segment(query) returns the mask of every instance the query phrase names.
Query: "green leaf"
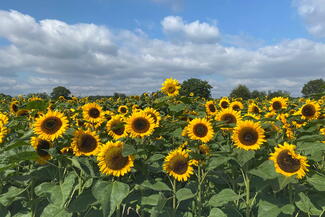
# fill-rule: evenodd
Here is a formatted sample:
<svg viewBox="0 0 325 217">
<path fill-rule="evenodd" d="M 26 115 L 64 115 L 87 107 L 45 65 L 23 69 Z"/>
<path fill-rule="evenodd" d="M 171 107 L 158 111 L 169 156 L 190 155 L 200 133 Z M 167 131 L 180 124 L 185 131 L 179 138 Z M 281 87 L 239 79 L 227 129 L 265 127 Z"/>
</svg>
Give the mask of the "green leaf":
<svg viewBox="0 0 325 217">
<path fill-rule="evenodd" d="M 8 211 L 6 207 L 4 207 L 0 202 L 0 216 L 3 217 L 10 217 L 11 215 L 9 211 Z"/>
<path fill-rule="evenodd" d="M 127 143 L 123 145 L 122 155 L 125 157 L 131 155 L 135 154 L 136 152 L 136 150 L 133 145 L 127 144 Z"/>
<path fill-rule="evenodd" d="M 255 151 L 248 151 L 240 149 L 235 149 L 236 157 L 236 161 L 242 166 L 244 166 L 247 162 L 253 158 L 254 158 L 255 155 Z"/>
<path fill-rule="evenodd" d="M 194 197 L 194 195 L 190 189 L 188 188 L 183 188 L 179 190 L 176 193 L 176 197 L 179 202 L 182 201 L 190 199 Z"/>
<path fill-rule="evenodd" d="M 164 158 L 165 158 L 165 156 L 161 154 L 155 154 L 153 155 L 147 160 L 151 162 L 155 162 Z"/>
<path fill-rule="evenodd" d="M 156 206 L 158 203 L 161 196 L 159 195 L 161 194 L 153 194 L 149 196 L 143 196 L 141 200 L 141 205 L 143 205 Z"/>
<path fill-rule="evenodd" d="M 52 204 L 48 204 L 50 205 L 46 206 L 41 215 L 41 217 L 71 217 L 72 215 L 72 213 L 70 213 L 63 208 L 58 207 Z"/>
<path fill-rule="evenodd" d="M 314 215 L 320 215 L 322 211 L 317 209 L 311 201 L 308 196 L 307 196 L 302 192 L 299 193 L 300 200 L 296 202 L 295 203 L 298 208 L 302 211 L 309 214 Z"/>
<path fill-rule="evenodd" d="M 221 209 L 217 208 L 213 208 L 213 210 L 212 208 L 208 217 L 227 217 L 227 216 Z"/>
<path fill-rule="evenodd" d="M 153 183 L 153 184 L 148 181 L 149 180 L 147 180 L 143 182 L 142 185 L 144 187 L 149 188 L 156 191 L 171 191 L 171 190 L 168 186 L 168 185 L 162 182 L 158 182 L 160 181 Z"/>
<path fill-rule="evenodd" d="M 302 142 L 302 141 L 306 142 L 310 142 L 321 141 L 324 137 L 324 136 L 317 134 L 313 135 L 307 135 L 297 138 L 296 142 L 297 141 L 298 142 Z"/>
<path fill-rule="evenodd" d="M 239 199 L 244 195 L 239 195 L 235 193 L 232 189 L 226 188 L 228 189 L 224 189 L 216 195 L 212 196 L 210 200 L 209 201 L 209 205 L 215 207 L 220 207 L 226 204 L 231 201 L 234 201 Z"/>
<path fill-rule="evenodd" d="M 316 190 L 321 191 L 325 191 L 325 176 L 316 174 L 311 177 L 312 178 L 307 178 L 307 182 L 313 186 Z"/>
<path fill-rule="evenodd" d="M 23 193 L 26 189 L 22 189 L 11 186 L 10 188 L 9 186 L 8 192 L 0 194 L 0 204 L 1 204 L 7 207 L 13 202 L 22 198 L 18 196 Z"/>
<path fill-rule="evenodd" d="M 30 110 L 34 109 L 39 110 L 45 110 L 48 106 L 48 105 L 47 101 L 42 101 L 38 100 L 36 101 L 32 101 L 28 103 L 27 104 L 25 108 L 25 109 Z"/>
<path fill-rule="evenodd" d="M 62 196 L 62 202 L 61 206 L 65 205 L 64 204 L 70 196 L 71 193 L 76 180 L 76 175 L 74 173 L 70 172 L 66 177 L 64 180 L 63 184 L 60 184 L 60 188 Z"/>
<path fill-rule="evenodd" d="M 276 217 L 281 213 L 281 209 L 278 206 L 267 201 L 260 200 L 258 207 L 258 217 L 266 217 L 264 216 L 271 217 Z"/>
<path fill-rule="evenodd" d="M 224 156 L 220 156 L 216 157 L 212 157 L 209 161 L 207 166 L 207 170 L 209 171 L 214 169 L 225 163 L 230 159 L 231 159 L 231 158 Z"/>
<path fill-rule="evenodd" d="M 72 212 L 84 212 L 90 205 L 91 204 L 95 202 L 96 200 L 92 194 L 91 191 L 85 191 L 79 195 L 76 199 L 72 200 L 69 206 L 69 210 Z"/>
<path fill-rule="evenodd" d="M 110 217 L 114 213 L 116 208 L 120 205 L 123 200 L 129 193 L 130 189 L 128 185 L 120 182 L 114 182 L 102 181 L 98 181 L 94 186 L 92 189 L 92 193 L 95 198 L 99 201 L 102 206 L 103 211 L 103 215 L 106 216 Z"/>
<path fill-rule="evenodd" d="M 20 161 L 31 160 L 36 160 L 38 157 L 37 153 L 34 151 L 24 151 L 26 152 L 21 152 L 17 153 L 14 155 L 10 156 L 7 158 L 9 163 L 20 162 Z"/>
<path fill-rule="evenodd" d="M 276 178 L 277 177 L 277 173 L 275 171 L 274 164 L 269 160 L 268 160 L 264 162 L 259 166 L 255 169 L 250 170 L 249 173 L 257 176 L 260 177 L 265 180 L 272 179 Z"/>
<path fill-rule="evenodd" d="M 186 104 L 179 104 L 173 105 L 175 104 L 170 104 L 169 106 L 169 110 L 172 112 L 179 112 L 184 110 L 186 106 L 184 105 Z"/>
<path fill-rule="evenodd" d="M 58 207 L 60 207 L 62 203 L 63 199 L 63 198 L 60 186 L 52 183 L 48 183 L 46 182 L 36 186 L 34 190 L 36 195 L 41 197 L 43 196 L 47 197 L 50 202 L 54 204 Z"/>
<path fill-rule="evenodd" d="M 287 204 L 282 207 L 281 208 L 282 213 L 286 214 L 291 215 L 293 214 L 295 210 L 295 206 L 291 204 Z"/>
</svg>

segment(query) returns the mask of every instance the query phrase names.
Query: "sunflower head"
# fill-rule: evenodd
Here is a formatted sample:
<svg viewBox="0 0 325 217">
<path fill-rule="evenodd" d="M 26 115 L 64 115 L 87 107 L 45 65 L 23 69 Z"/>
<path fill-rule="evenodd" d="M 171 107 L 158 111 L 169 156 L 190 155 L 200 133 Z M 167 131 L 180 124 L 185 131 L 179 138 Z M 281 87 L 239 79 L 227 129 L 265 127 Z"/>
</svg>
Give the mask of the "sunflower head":
<svg viewBox="0 0 325 217">
<path fill-rule="evenodd" d="M 122 115 L 116 115 L 112 117 L 111 120 L 108 121 L 106 125 L 106 128 L 109 134 L 110 135 L 116 140 L 127 136 L 127 133 L 125 129 L 125 124 L 124 119 Z"/>
<path fill-rule="evenodd" d="M 176 149 L 176 150 L 170 152 L 166 157 L 164 161 L 163 168 L 165 172 L 179 181 L 187 181 L 189 177 L 193 174 L 193 169 L 191 161 L 189 160 L 189 156 L 187 152 L 184 150 L 180 149 Z"/>
<path fill-rule="evenodd" d="M 222 107 L 220 108 L 225 109 L 229 107 L 230 103 L 229 99 L 227 97 L 223 97 L 219 102 L 219 107 Z"/>
<path fill-rule="evenodd" d="M 210 115 L 215 115 L 217 113 L 217 109 L 213 101 L 207 101 L 205 104 L 206 113 Z"/>
<path fill-rule="evenodd" d="M 262 143 L 266 141 L 265 139 L 264 130 L 260 125 L 261 124 L 248 120 L 244 121 L 242 121 L 238 123 L 234 130 L 232 138 L 236 147 L 246 150 L 254 150 L 259 149 Z"/>
<path fill-rule="evenodd" d="M 130 155 L 128 156 L 124 156 L 122 155 L 123 147 L 123 143 L 119 141 L 115 142 L 109 142 L 102 146 L 98 155 L 97 154 L 98 165 L 100 169 L 100 171 L 104 174 L 111 175 L 119 177 L 119 176 L 123 176 L 127 173 L 131 171 L 131 169 L 134 165 L 134 157 Z"/>
<path fill-rule="evenodd" d="M 131 137 L 135 138 L 138 137 L 143 137 L 151 135 L 153 133 L 154 129 L 156 126 L 153 118 L 145 113 L 144 111 L 140 111 L 142 112 L 138 112 L 132 113 L 132 114 L 127 120 L 126 129 L 129 134 L 130 132 Z"/>
<path fill-rule="evenodd" d="M 128 112 L 128 107 L 124 105 L 122 105 L 118 107 L 118 112 L 121 114 L 127 114 Z"/>
<path fill-rule="evenodd" d="M 89 130 L 85 131 L 81 130 L 77 130 L 76 132 L 75 130 L 73 141 L 71 145 L 72 148 L 76 156 L 80 156 L 83 155 L 87 156 L 96 155 L 98 152 L 100 148 L 101 144 L 99 138 L 99 136 L 94 132 Z"/>
<path fill-rule="evenodd" d="M 251 113 L 258 115 L 261 113 L 261 109 L 254 103 L 253 103 L 249 105 L 248 108 L 248 112 Z"/>
<path fill-rule="evenodd" d="M 276 172 L 277 172 L 283 175 L 288 176 L 297 175 L 297 178 L 300 179 L 306 175 L 306 171 L 308 171 L 307 167 L 309 166 L 307 162 L 307 158 L 305 156 L 301 156 L 300 154 L 295 153 L 295 150 L 296 146 L 288 143 L 284 141 L 284 145 L 279 144 L 279 146 L 275 148 L 275 152 L 274 152 L 270 154 L 270 158 L 274 163 Z"/>
<path fill-rule="evenodd" d="M 242 118 L 240 112 L 236 111 L 231 108 L 226 108 L 228 109 L 224 109 L 217 113 L 215 120 L 219 121 L 223 121 L 227 123 L 225 124 L 235 124 L 240 121 L 241 121 Z"/>
<path fill-rule="evenodd" d="M 102 111 L 102 107 L 96 103 L 87 103 L 89 104 L 86 104 L 82 107 L 83 111 L 83 118 L 88 121 L 94 123 L 103 122 L 104 120 L 104 112 Z"/>
<path fill-rule="evenodd" d="M 162 89 L 161 87 L 162 92 L 169 96 L 175 96 L 179 95 L 179 90 L 181 87 L 179 83 L 176 79 L 171 78 L 167 78 L 169 79 L 166 79 L 162 85 Z"/>
<path fill-rule="evenodd" d="M 156 126 L 157 127 L 158 127 L 161 119 L 160 113 L 156 110 L 152 108 L 148 107 L 143 110 L 147 115 L 148 115 L 152 117 Z"/>
<path fill-rule="evenodd" d="M 309 120 L 316 119 L 319 117 L 320 105 L 315 101 L 307 99 L 306 103 L 300 108 L 299 113 L 303 119 Z"/>
<path fill-rule="evenodd" d="M 193 140 L 199 140 L 203 142 L 208 142 L 213 138 L 214 134 L 214 132 L 211 124 L 207 119 L 203 118 L 195 118 L 188 124 L 187 129 L 188 136 Z"/>
<path fill-rule="evenodd" d="M 34 132 L 42 139 L 53 141 L 55 139 L 59 137 L 65 132 L 68 127 L 68 121 L 66 117 L 61 113 L 56 111 L 50 111 L 44 115 L 41 116 L 35 120 L 34 127 Z"/>
<path fill-rule="evenodd" d="M 231 103 L 230 106 L 233 110 L 238 111 L 242 110 L 244 108 L 243 104 L 239 101 L 235 101 Z"/>
<path fill-rule="evenodd" d="M 19 102 L 17 101 L 12 101 L 10 104 L 10 112 L 14 114 L 17 114 L 15 113 L 19 110 L 19 106 L 18 108 Z"/>
<path fill-rule="evenodd" d="M 286 109 L 287 107 L 287 103 L 288 99 L 287 98 L 279 97 L 274 97 L 270 102 L 270 108 L 269 106 L 270 111 L 274 111 L 277 112 L 283 109 Z"/>
<path fill-rule="evenodd" d="M 51 159 L 51 155 L 48 152 L 49 149 L 53 147 L 53 144 L 48 140 L 43 139 L 35 137 L 31 137 L 31 144 L 35 150 L 37 154 L 39 157 L 37 160 L 37 162 L 41 164 L 45 164 L 47 161 Z"/>
</svg>

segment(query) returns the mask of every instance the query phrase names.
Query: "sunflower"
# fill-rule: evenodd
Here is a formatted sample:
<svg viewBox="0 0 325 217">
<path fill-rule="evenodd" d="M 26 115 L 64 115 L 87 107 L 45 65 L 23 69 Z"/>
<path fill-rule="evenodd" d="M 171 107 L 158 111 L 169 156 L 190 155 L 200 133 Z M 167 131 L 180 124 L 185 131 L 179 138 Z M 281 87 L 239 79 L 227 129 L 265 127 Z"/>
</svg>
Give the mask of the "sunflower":
<svg viewBox="0 0 325 217">
<path fill-rule="evenodd" d="M 123 143 L 120 141 L 114 142 L 109 141 L 105 145 L 101 147 L 99 154 L 97 155 L 98 165 L 100 169 L 100 171 L 104 174 L 116 176 L 118 177 L 123 176 L 127 173 L 131 171 L 131 169 L 134 165 L 134 157 L 130 155 L 128 156 L 123 156 L 122 153 L 123 147 Z"/>
<path fill-rule="evenodd" d="M 210 115 L 214 115 L 218 112 L 217 111 L 216 107 L 213 101 L 207 101 L 205 104 L 206 113 Z"/>
<path fill-rule="evenodd" d="M 171 78 L 167 78 L 169 79 L 166 79 L 162 85 L 162 89 L 161 87 L 162 92 L 169 96 L 175 96 L 179 95 L 179 90 L 181 87 L 179 83 L 176 79 Z"/>
<path fill-rule="evenodd" d="M 233 110 L 238 111 L 242 110 L 244 108 L 243 104 L 239 101 L 235 101 L 231 103 L 230 106 Z"/>
<path fill-rule="evenodd" d="M 193 140 L 199 140 L 206 143 L 212 139 L 214 135 L 214 131 L 211 124 L 207 119 L 203 118 L 195 118 L 188 124 L 187 129 L 188 136 Z"/>
<path fill-rule="evenodd" d="M 160 113 L 156 110 L 152 108 L 148 107 L 143 110 L 146 114 L 151 116 L 153 119 L 156 126 L 157 127 L 158 127 L 161 119 Z"/>
<path fill-rule="evenodd" d="M 109 134 L 110 135 L 116 140 L 120 138 L 126 137 L 127 135 L 127 133 L 125 129 L 125 123 L 122 115 L 116 115 L 112 117 L 111 120 L 108 121 L 106 125 L 106 128 Z"/>
<path fill-rule="evenodd" d="M 8 125 L 9 119 L 5 114 L 4 114 L 0 112 L 0 124 L 6 125 L 7 123 Z"/>
<path fill-rule="evenodd" d="M 270 102 L 271 106 L 270 104 L 269 110 L 271 111 L 275 111 L 276 112 L 287 108 L 287 103 L 288 99 L 287 98 L 279 97 L 274 97 Z"/>
<path fill-rule="evenodd" d="M 259 149 L 262 143 L 266 141 L 265 139 L 264 130 L 260 125 L 261 124 L 248 120 L 244 121 L 240 121 L 234 129 L 234 131 L 232 137 L 233 142 L 234 140 L 234 145 L 238 147 L 239 148 L 246 150 L 254 150 Z"/>
<path fill-rule="evenodd" d="M 96 155 L 98 152 L 100 148 L 101 144 L 99 138 L 99 137 L 95 132 L 88 130 L 84 131 L 79 129 L 75 131 L 73 141 L 71 145 L 72 148 L 76 156 L 80 156 L 83 155 L 87 156 Z"/>
<path fill-rule="evenodd" d="M 176 149 L 176 150 L 170 152 L 165 158 L 163 166 L 163 170 L 168 174 L 176 179 L 176 180 L 181 181 L 187 181 L 190 176 L 193 172 L 192 162 L 189 158 L 189 154 L 184 150 L 180 149 Z"/>
<path fill-rule="evenodd" d="M 14 114 L 19 110 L 18 104 L 20 103 L 17 101 L 12 101 L 10 105 L 10 112 Z"/>
<path fill-rule="evenodd" d="M 254 103 L 253 103 L 249 105 L 248 108 L 248 112 L 251 113 L 258 115 L 261 113 L 261 109 Z"/>
<path fill-rule="evenodd" d="M 16 116 L 19 117 L 27 116 L 28 118 L 29 114 L 29 111 L 26 109 L 20 109 L 16 112 Z"/>
<path fill-rule="evenodd" d="M 38 97 L 32 97 L 28 99 L 29 102 L 38 101 L 42 101 L 42 98 Z"/>
<path fill-rule="evenodd" d="M 49 140 L 43 139 L 36 137 L 31 137 L 31 144 L 33 148 L 34 148 L 36 152 L 39 157 L 37 160 L 37 162 L 41 164 L 45 164 L 47 161 L 51 159 L 51 155 L 48 152 L 49 149 L 53 147 L 53 145 Z"/>
<path fill-rule="evenodd" d="M 55 139 L 59 137 L 67 130 L 68 126 L 68 121 L 66 117 L 62 113 L 55 111 L 50 111 L 46 113 L 46 114 L 39 117 L 35 120 L 34 127 L 34 132 L 42 139 L 53 141 Z"/>
<path fill-rule="evenodd" d="M 8 131 L 7 127 L 5 127 L 0 121 L 0 144 L 4 141 L 4 137 L 7 135 Z"/>
<path fill-rule="evenodd" d="M 295 150 L 296 146 L 288 143 L 284 141 L 284 145 L 279 144 L 279 146 L 275 148 L 275 152 L 271 153 L 269 159 L 273 161 L 274 163 L 275 168 L 276 172 L 277 172 L 288 177 L 293 175 L 297 175 L 297 178 L 300 179 L 306 175 L 306 171 L 308 171 L 307 167 L 309 167 L 306 157 L 299 154 L 295 153 Z"/>
<path fill-rule="evenodd" d="M 122 114 L 127 114 L 128 112 L 128 107 L 124 105 L 122 105 L 118 107 L 118 112 Z"/>
<path fill-rule="evenodd" d="M 153 118 L 149 115 L 148 115 L 143 111 L 139 112 L 132 113 L 132 114 L 127 120 L 126 128 L 127 132 L 129 132 L 133 138 L 140 137 L 144 138 L 143 137 L 151 135 L 153 133 L 154 129 L 156 126 Z"/>
<path fill-rule="evenodd" d="M 305 104 L 300 108 L 298 114 L 300 114 L 302 119 L 304 119 L 308 120 L 317 119 L 319 117 L 320 105 L 315 101 L 308 99 L 307 99 Z"/>
<path fill-rule="evenodd" d="M 83 112 L 83 118 L 88 121 L 94 123 L 103 122 L 104 120 L 104 112 L 102 111 L 102 107 L 96 103 L 87 103 L 89 104 L 85 104 L 82 108 Z"/>
<path fill-rule="evenodd" d="M 228 124 L 235 124 L 240 121 L 241 121 L 242 118 L 240 112 L 236 111 L 231 108 L 226 108 L 228 109 L 224 109 L 219 112 L 218 113 L 215 118 L 215 120 L 220 121 L 225 121 L 227 125 Z"/>
<path fill-rule="evenodd" d="M 225 109 L 229 107 L 230 103 L 229 99 L 227 97 L 223 97 L 219 102 L 219 107 L 222 107 L 220 108 Z"/>
<path fill-rule="evenodd" d="M 200 154 L 207 155 L 211 154 L 210 153 L 210 149 L 209 146 L 205 144 L 201 144 L 199 147 L 199 150 Z"/>
</svg>

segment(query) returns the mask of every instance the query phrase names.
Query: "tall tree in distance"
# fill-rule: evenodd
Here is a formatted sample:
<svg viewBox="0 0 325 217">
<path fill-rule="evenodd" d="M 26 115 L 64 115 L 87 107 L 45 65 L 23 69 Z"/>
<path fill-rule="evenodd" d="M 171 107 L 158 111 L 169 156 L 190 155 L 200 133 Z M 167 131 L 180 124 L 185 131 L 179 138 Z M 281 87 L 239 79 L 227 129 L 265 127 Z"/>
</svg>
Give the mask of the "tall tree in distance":
<svg viewBox="0 0 325 217">
<path fill-rule="evenodd" d="M 53 89 L 51 94 L 51 98 L 53 99 L 57 99 L 61 96 L 66 97 L 64 98 L 69 98 L 70 93 L 71 94 L 70 90 L 62 86 L 58 86 L 54 88 Z"/>
<path fill-rule="evenodd" d="M 241 98 L 246 100 L 247 99 L 251 98 L 251 94 L 250 91 L 247 86 L 243 85 L 238 85 L 237 87 L 232 90 L 229 96 L 233 98 Z"/>
<path fill-rule="evenodd" d="M 322 79 L 318 79 L 314 80 L 311 80 L 305 84 L 304 85 L 301 91 L 301 92 L 305 97 L 313 94 L 324 93 L 325 91 L 325 81 Z"/>
<path fill-rule="evenodd" d="M 194 93 L 194 96 L 198 96 L 202 97 L 207 98 L 211 97 L 211 92 L 212 86 L 206 81 L 194 78 L 190 78 L 182 83 L 180 91 L 180 95 L 187 96 L 188 96 L 192 93 Z"/>
</svg>

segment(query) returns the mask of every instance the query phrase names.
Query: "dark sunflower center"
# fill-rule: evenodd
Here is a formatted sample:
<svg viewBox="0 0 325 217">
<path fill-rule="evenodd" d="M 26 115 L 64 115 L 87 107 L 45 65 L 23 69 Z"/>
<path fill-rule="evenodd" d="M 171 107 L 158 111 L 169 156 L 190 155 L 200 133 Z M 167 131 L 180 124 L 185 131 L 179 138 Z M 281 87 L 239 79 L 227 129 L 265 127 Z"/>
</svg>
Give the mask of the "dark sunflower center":
<svg viewBox="0 0 325 217">
<path fill-rule="evenodd" d="M 169 86 L 171 87 L 168 87 L 167 91 L 170 93 L 174 93 L 176 90 L 177 89 L 173 86 Z"/>
<path fill-rule="evenodd" d="M 309 104 L 306 104 L 308 105 L 303 106 L 302 111 L 302 115 L 307 117 L 311 117 L 315 115 L 316 111 L 315 107 L 313 105 Z"/>
<path fill-rule="evenodd" d="M 140 117 L 140 118 L 135 119 L 132 124 L 132 127 L 135 132 L 140 133 L 144 133 L 148 131 L 150 127 L 150 122 L 145 118 Z"/>
<path fill-rule="evenodd" d="M 208 106 L 210 111 L 212 112 L 212 113 L 216 111 L 216 109 L 214 105 L 213 104 L 209 104 L 209 106 Z"/>
<path fill-rule="evenodd" d="M 28 111 L 23 109 L 24 110 L 18 110 L 17 115 L 20 116 L 28 116 Z"/>
<path fill-rule="evenodd" d="M 44 140 L 40 140 L 38 144 L 37 149 L 36 151 L 39 156 L 44 157 L 49 155 L 47 151 L 50 147 L 50 143 L 48 141 Z"/>
<path fill-rule="evenodd" d="M 237 121 L 235 116 L 231 114 L 226 114 L 222 116 L 221 119 L 221 120 L 226 122 L 227 124 L 236 123 Z"/>
<path fill-rule="evenodd" d="M 107 167 L 113 170 L 120 170 L 124 168 L 128 163 L 129 161 L 128 157 L 123 157 L 122 153 L 122 149 L 119 147 L 112 147 L 106 152 L 105 156 L 105 160 Z"/>
<path fill-rule="evenodd" d="M 276 110 L 278 110 L 282 108 L 282 106 L 281 102 L 277 101 L 275 101 L 274 103 L 273 101 L 272 107 Z"/>
<path fill-rule="evenodd" d="M 193 131 L 195 135 L 195 136 L 200 137 L 205 137 L 207 135 L 208 131 L 208 130 L 207 126 L 201 123 L 197 124 L 196 124 L 193 129 Z"/>
<path fill-rule="evenodd" d="M 299 160 L 295 158 L 294 158 L 290 155 L 288 150 L 282 150 L 277 157 L 277 162 L 280 168 L 284 171 L 289 173 L 293 173 L 298 171 L 300 169 L 301 165 Z"/>
<path fill-rule="evenodd" d="M 18 106 L 16 104 L 12 104 L 12 110 L 15 112 L 19 111 L 18 110 Z"/>
<path fill-rule="evenodd" d="M 56 117 L 48 117 L 42 122 L 41 127 L 42 131 L 46 133 L 47 134 L 53 134 L 57 132 L 61 128 L 62 124 L 62 122 L 60 118 Z"/>
<path fill-rule="evenodd" d="M 232 109 L 233 107 L 233 110 L 239 111 L 240 109 L 239 105 L 233 105 Z"/>
<path fill-rule="evenodd" d="M 222 109 L 223 108 L 227 108 L 229 105 L 227 101 L 222 101 L 221 104 Z"/>
<path fill-rule="evenodd" d="M 126 113 L 127 111 L 127 109 L 125 107 L 121 107 L 120 112 L 122 113 Z"/>
<path fill-rule="evenodd" d="M 247 146 L 255 145 L 258 140 L 258 134 L 255 129 L 248 127 L 241 129 L 239 133 L 239 139 L 241 143 Z"/>
<path fill-rule="evenodd" d="M 253 109 L 253 113 L 258 114 L 259 114 L 259 110 L 258 107 L 254 106 Z"/>
<path fill-rule="evenodd" d="M 79 150 L 82 152 L 87 153 L 91 152 L 97 148 L 97 140 L 91 135 L 87 134 L 83 134 L 79 137 L 78 146 Z"/>
<path fill-rule="evenodd" d="M 91 118 L 98 118 L 100 115 L 100 111 L 96 108 L 91 108 L 88 113 Z"/>
<path fill-rule="evenodd" d="M 121 123 L 119 122 L 117 123 L 112 126 L 112 130 L 115 134 L 119 135 L 119 136 L 123 134 L 125 129 L 124 125 Z"/>
<path fill-rule="evenodd" d="M 186 173 L 186 172 L 188 168 L 188 161 L 185 157 L 181 155 L 176 155 L 178 156 L 173 157 L 170 161 L 169 165 L 171 170 L 176 173 L 181 175 L 182 174 Z"/>
</svg>

